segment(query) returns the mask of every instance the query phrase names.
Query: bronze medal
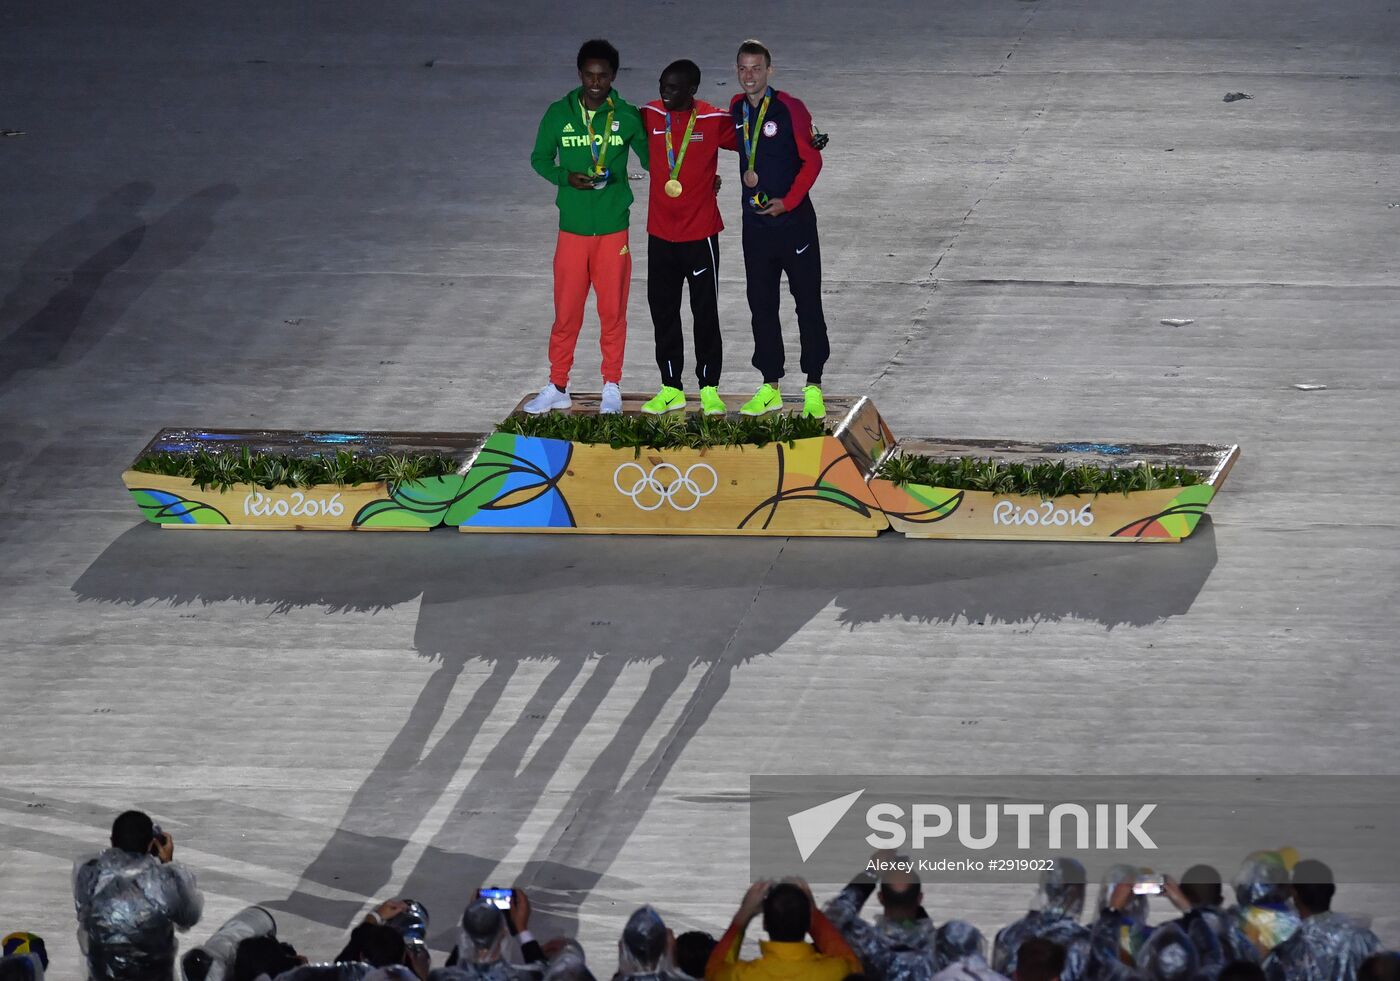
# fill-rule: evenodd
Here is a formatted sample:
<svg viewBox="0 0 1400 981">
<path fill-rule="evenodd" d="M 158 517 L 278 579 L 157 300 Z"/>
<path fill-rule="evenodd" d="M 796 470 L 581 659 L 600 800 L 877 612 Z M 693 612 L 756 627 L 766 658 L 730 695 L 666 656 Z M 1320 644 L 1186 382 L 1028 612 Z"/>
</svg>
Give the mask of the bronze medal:
<svg viewBox="0 0 1400 981">
<path fill-rule="evenodd" d="M 682 183 L 676 179 L 670 179 L 665 183 L 664 188 L 666 195 L 672 198 L 677 198 L 682 194 L 683 188 Z"/>
<path fill-rule="evenodd" d="M 750 188 L 756 187 L 758 183 L 758 176 L 755 170 L 749 169 L 744 172 L 743 177 L 743 183 Z"/>
</svg>

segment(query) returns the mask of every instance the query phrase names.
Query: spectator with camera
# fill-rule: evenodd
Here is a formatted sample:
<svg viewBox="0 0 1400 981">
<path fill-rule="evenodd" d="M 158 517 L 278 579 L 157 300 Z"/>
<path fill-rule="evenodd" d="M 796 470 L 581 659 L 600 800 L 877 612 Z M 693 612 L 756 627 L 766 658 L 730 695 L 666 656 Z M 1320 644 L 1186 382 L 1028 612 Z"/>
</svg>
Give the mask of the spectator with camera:
<svg viewBox="0 0 1400 981">
<path fill-rule="evenodd" d="M 1183 915 L 1172 921 L 1187 934 L 1201 959 L 1201 970 L 1216 975 L 1226 963 L 1237 960 L 1258 961 L 1258 950 L 1241 929 L 1237 921 L 1224 911 L 1222 878 L 1218 870 L 1209 865 L 1197 864 L 1187 869 L 1179 883 L 1169 876 L 1165 877 L 1162 892 Z"/>
<path fill-rule="evenodd" d="M 462 916 L 460 937 L 445 966 L 430 973 L 430 981 L 538 981 L 547 962 L 543 950 L 528 929 L 531 909 L 528 897 L 522 889 L 512 889 L 504 900 L 495 897 L 506 890 L 489 889 L 481 891 L 467 906 Z M 508 936 L 516 937 L 526 964 L 516 964 L 506 960 L 505 951 Z M 507 902 L 507 909 L 499 908 L 498 901 Z"/>
<path fill-rule="evenodd" d="M 800 879 L 775 883 L 756 881 L 747 891 L 730 925 L 712 952 L 706 968 L 706 981 L 792 981 L 799 978 L 809 981 L 843 981 L 850 974 L 862 972 L 859 960 L 836 928 L 814 904 L 809 888 Z M 761 913 L 769 939 L 760 942 L 761 957 L 748 961 L 740 960 L 739 955 L 748 924 Z M 810 933 L 813 943 L 805 942 Z"/>
<path fill-rule="evenodd" d="M 174 846 L 172 836 L 160 830 L 145 813 L 133 810 L 121 813 L 113 823 L 109 849 L 74 864 L 73 889 L 79 940 L 92 981 L 167 981 L 174 977 L 176 948 L 175 931 L 187 929 L 198 923 L 204 903 L 193 873 L 173 860 Z"/>
<path fill-rule="evenodd" d="M 1269 981 L 1355 981 L 1358 970 L 1368 957 L 1380 950 L 1381 944 L 1373 932 L 1346 916 L 1330 909 L 1336 889 L 1332 871 L 1326 864 L 1316 860 L 1302 860 L 1292 869 L 1292 889 L 1294 905 L 1302 920 L 1297 930 L 1276 946 L 1263 962 L 1263 969 Z"/>
<path fill-rule="evenodd" d="M 897 869 L 875 875 L 868 870 L 855 877 L 825 908 L 825 914 L 859 958 L 870 981 L 927 981 L 941 968 L 936 956 L 934 924 L 922 906 L 923 897 L 919 880 L 913 873 Z M 862 908 L 872 894 L 877 894 L 883 912 L 870 923 L 861 916 Z M 892 849 L 874 852 L 871 864 L 891 863 L 896 857 Z"/>
</svg>

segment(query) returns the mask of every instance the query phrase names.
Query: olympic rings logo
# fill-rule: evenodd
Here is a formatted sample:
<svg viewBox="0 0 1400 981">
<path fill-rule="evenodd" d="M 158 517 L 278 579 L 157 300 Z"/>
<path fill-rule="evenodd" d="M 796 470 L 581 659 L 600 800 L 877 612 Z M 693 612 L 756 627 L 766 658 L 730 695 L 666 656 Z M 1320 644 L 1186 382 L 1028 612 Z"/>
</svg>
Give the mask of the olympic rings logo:
<svg viewBox="0 0 1400 981">
<path fill-rule="evenodd" d="M 648 471 L 637 463 L 627 462 L 618 467 L 614 475 L 614 486 L 619 493 L 628 498 L 642 511 L 651 512 L 668 503 L 676 511 L 687 512 L 696 508 L 702 500 L 717 489 L 718 477 L 714 469 L 705 463 L 694 463 L 683 472 L 671 463 L 658 463 Z M 627 475 L 624 479 L 624 471 L 633 471 Z"/>
</svg>

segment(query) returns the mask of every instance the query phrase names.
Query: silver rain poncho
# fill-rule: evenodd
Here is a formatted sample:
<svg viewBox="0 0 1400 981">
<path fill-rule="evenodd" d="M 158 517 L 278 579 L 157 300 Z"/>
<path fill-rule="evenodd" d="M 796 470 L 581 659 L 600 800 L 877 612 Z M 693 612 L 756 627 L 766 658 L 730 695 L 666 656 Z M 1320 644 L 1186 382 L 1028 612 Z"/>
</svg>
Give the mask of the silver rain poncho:
<svg viewBox="0 0 1400 981">
<path fill-rule="evenodd" d="M 1269 981 L 1354 981 L 1358 968 L 1367 957 L 1381 949 L 1380 941 L 1374 933 L 1342 914 L 1328 911 L 1304 918 L 1297 930 L 1272 950 L 1262 965 Z"/>
<path fill-rule="evenodd" d="M 1237 903 L 1229 912 L 1243 933 L 1263 956 L 1293 933 L 1301 920 L 1291 904 L 1291 877 L 1282 857 L 1278 852 L 1262 851 L 1247 856 L 1233 882 Z"/>
<path fill-rule="evenodd" d="M 1225 964 L 1237 960 L 1259 963 L 1259 951 L 1240 928 L 1235 917 L 1214 906 L 1196 906 L 1168 925 L 1174 925 L 1186 933 L 1197 953 L 1202 973 L 1214 977 Z"/>
<path fill-rule="evenodd" d="M 1147 925 L 1148 903 L 1146 895 L 1132 894 L 1124 907 L 1116 910 L 1110 908 L 1112 894 L 1121 883 L 1137 881 L 1140 871 L 1136 866 L 1117 864 L 1110 867 L 1102 879 L 1098 899 L 1098 914 L 1091 928 L 1094 946 L 1105 956 L 1111 956 L 1124 963 L 1133 962 L 1151 930 Z"/>
<path fill-rule="evenodd" d="M 595 981 L 586 963 L 586 959 L 582 946 L 574 939 L 565 940 L 563 947 L 549 962 L 544 974 L 544 981 Z"/>
<path fill-rule="evenodd" d="M 648 905 L 639 908 L 629 917 L 618 943 L 619 960 L 617 978 L 650 979 L 679 979 L 683 975 L 672 970 L 668 950 L 669 937 L 666 925 L 654 908 Z"/>
<path fill-rule="evenodd" d="M 948 920 L 935 931 L 935 953 L 940 969 L 934 976 L 934 981 L 1002 981 L 1003 976 L 995 972 L 985 960 L 986 941 L 980 931 L 971 924 L 960 920 Z"/>
<path fill-rule="evenodd" d="M 994 945 L 993 969 L 1009 977 L 1014 972 L 1019 947 L 1026 940 L 1041 937 L 1060 944 L 1066 951 L 1066 964 L 1059 981 L 1081 981 L 1088 967 L 1090 956 L 1090 930 L 1077 920 L 1083 908 L 1086 889 L 1086 877 L 1083 865 L 1073 858 L 1059 857 L 1054 860 L 1054 869 L 1042 872 L 1037 895 L 1037 907 L 998 933 Z"/>
<path fill-rule="evenodd" d="M 1201 981 L 1202 961 L 1198 951 L 1184 930 L 1172 922 L 1156 928 L 1143 943 L 1137 953 L 1136 962 L 1138 970 L 1144 981 Z"/>
<path fill-rule="evenodd" d="M 881 914 L 871 923 L 860 916 L 862 907 L 871 890 L 857 885 L 849 885 L 827 904 L 824 912 L 856 954 L 871 981 L 929 981 L 940 968 L 935 950 L 935 930 L 933 921 L 926 918 L 908 921 L 894 921 Z"/>
<path fill-rule="evenodd" d="M 457 950 L 457 962 L 453 966 L 436 969 L 430 973 L 430 981 L 538 981 L 540 973 L 534 966 L 511 964 L 504 959 L 504 951 L 509 934 L 504 913 L 488 900 L 478 897 L 468 904 L 463 914 Z"/>
<path fill-rule="evenodd" d="M 153 856 L 111 848 L 94 857 L 74 863 L 73 890 L 78 927 L 78 942 L 86 957 L 90 977 L 98 981 L 152 981 L 173 978 L 176 952 L 175 929 L 185 930 L 199 922 L 203 901 L 193 873 L 176 862 L 162 863 Z"/>
</svg>

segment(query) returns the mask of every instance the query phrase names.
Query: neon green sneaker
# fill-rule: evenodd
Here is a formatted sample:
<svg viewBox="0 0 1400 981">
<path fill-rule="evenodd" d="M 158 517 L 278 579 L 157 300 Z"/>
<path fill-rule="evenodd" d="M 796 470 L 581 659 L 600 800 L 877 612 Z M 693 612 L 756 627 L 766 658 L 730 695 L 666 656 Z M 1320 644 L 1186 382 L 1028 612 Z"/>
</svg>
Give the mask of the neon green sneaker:
<svg viewBox="0 0 1400 981">
<path fill-rule="evenodd" d="M 779 386 L 770 384 L 765 382 L 758 390 L 753 398 L 744 404 L 740 409 L 741 414 L 749 416 L 759 416 L 780 410 L 782 406 L 782 400 Z"/>
<path fill-rule="evenodd" d="M 681 389 L 663 385 L 657 395 L 642 405 L 641 411 L 646 414 L 657 415 L 686 408 L 686 401 L 684 393 Z"/>
<path fill-rule="evenodd" d="M 804 403 L 803 416 L 816 419 L 824 419 L 826 415 L 826 410 L 820 386 L 814 385 L 806 385 L 803 390 Z"/>
<path fill-rule="evenodd" d="M 715 386 L 705 386 L 700 391 L 700 397 L 703 415 L 723 415 L 727 413 L 727 407 L 718 394 Z"/>
</svg>

